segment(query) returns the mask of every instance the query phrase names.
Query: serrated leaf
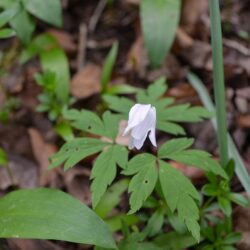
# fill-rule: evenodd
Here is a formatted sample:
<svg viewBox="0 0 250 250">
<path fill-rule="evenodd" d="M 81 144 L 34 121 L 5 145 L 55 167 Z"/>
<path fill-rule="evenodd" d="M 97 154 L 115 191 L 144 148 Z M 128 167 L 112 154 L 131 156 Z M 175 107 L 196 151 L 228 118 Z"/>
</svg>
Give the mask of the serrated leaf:
<svg viewBox="0 0 250 250">
<path fill-rule="evenodd" d="M 171 211 L 173 212 L 177 210 L 179 216 L 185 223 L 195 239 L 199 241 L 200 238 L 199 225 L 197 222 L 199 218 L 199 210 L 197 205 L 195 201 L 200 199 L 199 194 L 188 178 L 187 178 L 179 171 L 170 166 L 167 162 L 160 161 L 160 168 L 159 177 L 164 197 Z"/>
<path fill-rule="evenodd" d="M 168 141 L 162 145 L 158 151 L 158 156 L 161 158 L 168 158 L 168 155 L 170 155 L 170 156 L 175 153 L 180 152 L 190 147 L 194 142 L 194 140 L 190 138 L 179 138 L 177 139 L 173 139 Z"/>
<path fill-rule="evenodd" d="M 53 25 L 60 27 L 62 26 L 62 20 L 61 5 L 60 0 L 23 0 L 26 10 L 35 16 L 44 21 Z"/>
<path fill-rule="evenodd" d="M 116 165 L 124 164 L 123 160 L 121 161 L 120 157 L 125 158 L 127 157 L 127 153 L 126 149 L 122 150 L 125 148 L 119 145 L 113 145 L 115 146 L 110 146 L 108 149 L 103 151 L 96 159 L 93 166 L 91 174 L 91 179 L 93 179 L 91 186 L 93 207 L 95 208 L 106 191 L 108 186 L 111 184 L 114 179 L 116 175 L 117 170 L 116 169 Z M 124 153 L 125 157 L 122 155 Z"/>
<path fill-rule="evenodd" d="M 72 109 L 68 110 L 64 109 L 63 114 L 64 118 L 70 120 L 72 126 L 83 131 L 94 134 L 107 137 L 112 139 L 113 140 L 115 139 L 118 133 L 118 128 L 119 128 L 118 124 L 121 119 L 121 115 L 113 114 L 109 111 L 104 112 L 103 117 L 102 115 L 103 120 L 100 119 L 94 112 L 87 110 L 83 110 L 79 111 L 75 109 Z"/>
<path fill-rule="evenodd" d="M 76 243 L 91 244 L 109 248 L 116 248 L 114 240 L 105 223 L 92 211 L 86 206 L 79 201 L 67 194 L 58 190 L 43 188 L 31 190 L 21 190 L 13 192 L 0 199 L 0 238 L 13 238 L 36 239 L 59 240 L 72 242 Z"/>
<path fill-rule="evenodd" d="M 176 105 L 168 108 L 163 111 L 160 115 L 162 117 L 159 119 L 176 122 L 199 122 L 203 120 L 205 118 L 209 118 L 211 117 L 211 113 L 206 110 L 205 108 L 201 107 L 191 107 L 190 104 L 179 104 L 181 105 Z"/>
<path fill-rule="evenodd" d="M 108 95 L 103 95 L 103 97 L 104 101 L 108 104 L 109 108 L 114 111 L 126 114 L 127 115 L 130 109 L 135 103 L 129 99 L 127 98 L 114 96 Z"/>
<path fill-rule="evenodd" d="M 185 135 L 186 133 L 184 129 L 179 125 L 175 123 L 171 122 L 163 121 L 157 121 L 157 129 L 161 130 L 161 131 L 169 133 L 173 135 Z"/>
<path fill-rule="evenodd" d="M 199 150 L 189 149 L 190 150 L 186 150 L 178 152 L 173 152 L 172 154 L 168 154 L 166 158 L 179 162 L 183 163 L 183 164 L 200 168 L 206 171 L 211 172 L 222 177 L 226 179 L 228 179 L 226 172 L 224 170 L 218 162 L 212 159 L 210 154 L 204 151 Z"/>
<path fill-rule="evenodd" d="M 102 72 L 101 75 L 101 80 L 102 92 L 105 93 L 106 93 L 108 87 L 109 81 L 110 83 L 111 76 L 116 59 L 118 51 L 118 44 L 119 43 L 115 42 L 114 43 L 106 58 L 105 59 Z"/>
<path fill-rule="evenodd" d="M 159 78 L 152 83 L 154 84 L 150 84 L 148 88 L 147 87 L 147 92 L 148 94 L 151 98 L 156 100 L 163 95 L 164 95 L 167 89 L 167 87 L 165 77 L 161 77 Z"/>
<path fill-rule="evenodd" d="M 15 16 L 15 17 L 10 20 L 10 24 L 11 26 L 16 32 L 18 36 L 22 41 L 24 44 L 28 44 L 28 43 L 30 40 L 33 32 L 35 28 L 35 24 L 33 20 L 29 14 L 27 13 L 25 9 L 20 9 L 18 13 Z"/>
<path fill-rule="evenodd" d="M 63 163 L 64 163 L 64 169 L 66 170 L 74 166 L 74 165 L 88 156 L 97 153 L 102 150 L 105 146 L 110 145 L 110 144 L 101 141 L 97 139 L 91 138 L 76 138 L 72 140 L 67 142 L 63 145 L 59 151 L 50 158 L 50 162 L 49 169 L 51 169 L 58 166 Z"/>
<path fill-rule="evenodd" d="M 131 208 L 129 212 L 130 214 L 135 212 L 140 209 L 144 202 L 152 192 L 156 184 L 158 177 L 158 171 L 156 165 L 156 159 L 153 155 L 149 154 L 142 154 L 136 156 L 129 161 L 128 166 L 122 173 L 126 175 L 131 175 L 137 173 L 131 180 L 129 186 L 129 193 L 131 193 L 130 200 L 130 206 Z"/>
<path fill-rule="evenodd" d="M 171 47 L 174 39 L 176 30 L 179 20 L 180 13 L 181 7 L 181 0 L 142 0 L 140 7 L 140 14 L 141 16 L 143 33 L 146 47 L 148 51 L 150 61 L 152 66 L 159 67 L 162 63 L 167 54 Z"/>
</svg>

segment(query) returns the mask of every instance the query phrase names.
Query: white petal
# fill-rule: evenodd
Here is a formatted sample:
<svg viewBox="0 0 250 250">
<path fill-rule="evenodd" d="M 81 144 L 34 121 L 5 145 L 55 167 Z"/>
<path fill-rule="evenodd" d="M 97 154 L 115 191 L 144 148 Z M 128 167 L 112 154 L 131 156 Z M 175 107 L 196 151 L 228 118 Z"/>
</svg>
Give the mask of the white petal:
<svg viewBox="0 0 250 250">
<path fill-rule="evenodd" d="M 135 104 L 131 109 L 129 113 L 129 116 L 128 125 L 125 130 L 123 134 L 124 135 L 125 135 L 133 128 L 144 121 L 151 108 L 151 106 L 150 104 L 146 105 L 140 104 Z"/>
<path fill-rule="evenodd" d="M 137 150 L 141 149 L 141 148 L 143 145 L 146 139 L 147 135 L 147 134 L 143 137 L 144 138 L 138 139 L 131 137 L 131 143 L 130 141 L 129 149 L 131 149 L 135 147 Z"/>
<path fill-rule="evenodd" d="M 143 122 L 138 125 L 137 126 L 133 128 L 131 133 L 132 137 L 139 140 L 146 136 L 150 130 L 155 130 L 156 122 L 156 111 L 154 107 L 151 107 L 150 110 L 147 115 Z"/>
</svg>

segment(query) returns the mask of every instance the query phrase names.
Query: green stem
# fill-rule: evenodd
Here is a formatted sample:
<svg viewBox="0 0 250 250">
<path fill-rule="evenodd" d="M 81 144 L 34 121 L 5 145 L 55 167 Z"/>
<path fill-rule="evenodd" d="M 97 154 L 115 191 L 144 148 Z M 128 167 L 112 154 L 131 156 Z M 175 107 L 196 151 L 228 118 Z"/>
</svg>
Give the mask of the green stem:
<svg viewBox="0 0 250 250">
<path fill-rule="evenodd" d="M 211 37 L 212 43 L 213 65 L 213 82 L 215 98 L 216 108 L 216 117 L 218 130 L 217 134 L 220 154 L 220 161 L 223 167 L 227 165 L 229 157 L 228 156 L 227 130 L 226 121 L 226 113 L 225 94 L 224 77 L 223 60 L 222 37 L 221 24 L 220 17 L 219 0 L 209 0 L 210 15 L 211 21 Z"/>
</svg>

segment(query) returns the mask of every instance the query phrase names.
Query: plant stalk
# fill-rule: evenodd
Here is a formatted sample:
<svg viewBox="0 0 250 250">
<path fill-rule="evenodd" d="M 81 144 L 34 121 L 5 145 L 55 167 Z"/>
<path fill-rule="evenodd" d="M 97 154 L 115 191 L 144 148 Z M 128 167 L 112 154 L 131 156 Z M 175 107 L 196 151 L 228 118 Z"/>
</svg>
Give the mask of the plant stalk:
<svg viewBox="0 0 250 250">
<path fill-rule="evenodd" d="M 217 134 L 219 147 L 220 157 L 220 162 L 222 166 L 226 167 L 229 159 L 228 154 L 227 130 L 226 115 L 225 91 L 224 78 L 223 58 L 222 37 L 221 24 L 220 15 L 219 0 L 209 0 L 209 4 L 211 24 L 211 40 L 212 44 L 213 66 L 213 85 L 215 98 L 216 108 L 216 115 L 217 129 L 218 127 Z"/>
</svg>

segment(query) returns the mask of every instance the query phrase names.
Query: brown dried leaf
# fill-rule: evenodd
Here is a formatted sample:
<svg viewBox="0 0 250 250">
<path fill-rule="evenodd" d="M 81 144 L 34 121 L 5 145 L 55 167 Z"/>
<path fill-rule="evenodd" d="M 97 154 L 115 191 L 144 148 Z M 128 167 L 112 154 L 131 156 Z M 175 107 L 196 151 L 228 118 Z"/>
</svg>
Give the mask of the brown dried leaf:
<svg viewBox="0 0 250 250">
<path fill-rule="evenodd" d="M 89 205 L 91 204 L 91 200 L 90 181 L 90 172 L 88 169 L 75 167 L 64 173 L 64 181 L 68 192 L 78 199 L 82 201 L 84 204 Z"/>
<path fill-rule="evenodd" d="M 129 135 L 123 136 L 123 133 L 125 129 L 127 126 L 127 121 L 125 120 L 121 120 L 119 124 L 119 127 L 118 134 L 115 141 L 116 143 L 121 145 L 128 146 L 129 144 L 130 137 Z"/>
<path fill-rule="evenodd" d="M 77 51 L 77 47 L 76 43 L 75 43 L 73 38 L 70 34 L 66 32 L 61 30 L 51 29 L 47 32 L 54 36 L 60 45 L 66 52 L 73 53 Z"/>
<path fill-rule="evenodd" d="M 91 95 L 99 93 L 101 89 L 100 83 L 101 69 L 98 65 L 94 64 L 89 64 L 86 66 L 79 72 L 73 77 L 71 84 L 71 91 L 72 95 L 78 98 L 85 98 L 91 96 Z"/>
<path fill-rule="evenodd" d="M 9 166 L 13 175 L 14 183 L 14 184 L 20 188 L 34 188 L 38 186 L 38 173 L 36 165 L 32 162 L 20 156 L 14 155 L 10 155 L 9 158 Z M 12 186 L 12 182 L 10 178 L 6 168 L 0 168 L 0 188 L 1 190 L 5 190 Z"/>
<path fill-rule="evenodd" d="M 57 175 L 57 169 L 49 170 L 48 171 L 49 161 L 49 157 L 57 151 L 57 148 L 53 145 L 45 142 L 40 132 L 34 128 L 30 128 L 28 131 L 30 138 L 32 146 L 33 153 L 40 167 L 39 170 L 40 173 L 39 180 L 40 185 L 45 186 L 43 185 L 48 185 L 56 179 Z"/>
<path fill-rule="evenodd" d="M 237 120 L 237 124 L 238 123 L 240 127 L 245 128 L 250 128 L 250 115 L 239 115 Z"/>
</svg>

